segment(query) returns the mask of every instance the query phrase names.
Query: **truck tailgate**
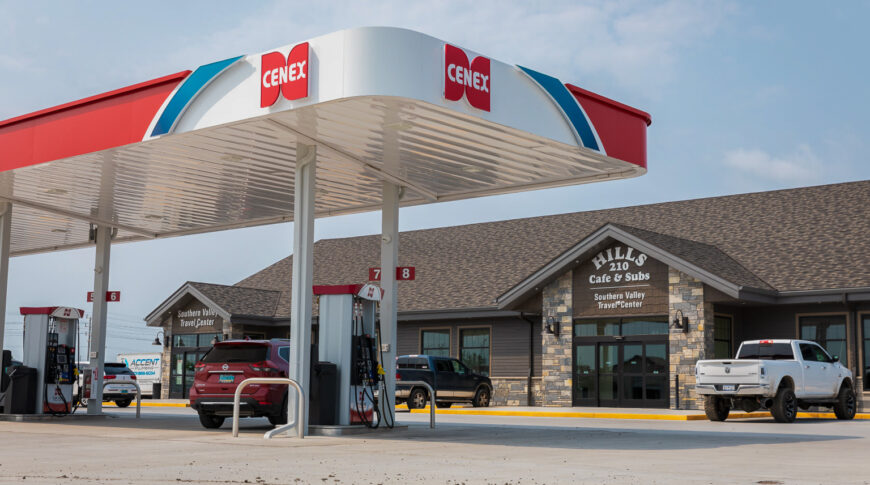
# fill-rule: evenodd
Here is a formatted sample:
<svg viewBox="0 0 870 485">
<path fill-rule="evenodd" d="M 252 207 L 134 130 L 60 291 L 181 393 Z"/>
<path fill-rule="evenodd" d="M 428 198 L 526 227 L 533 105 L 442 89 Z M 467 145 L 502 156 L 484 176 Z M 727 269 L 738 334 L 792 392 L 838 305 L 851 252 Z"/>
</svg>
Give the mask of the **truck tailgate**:
<svg viewBox="0 0 870 485">
<path fill-rule="evenodd" d="M 758 384 L 760 379 L 759 370 L 762 364 L 761 360 L 730 360 L 706 360 L 697 362 L 698 374 L 697 382 L 700 384 L 718 384 L 722 383 L 735 384 Z"/>
</svg>

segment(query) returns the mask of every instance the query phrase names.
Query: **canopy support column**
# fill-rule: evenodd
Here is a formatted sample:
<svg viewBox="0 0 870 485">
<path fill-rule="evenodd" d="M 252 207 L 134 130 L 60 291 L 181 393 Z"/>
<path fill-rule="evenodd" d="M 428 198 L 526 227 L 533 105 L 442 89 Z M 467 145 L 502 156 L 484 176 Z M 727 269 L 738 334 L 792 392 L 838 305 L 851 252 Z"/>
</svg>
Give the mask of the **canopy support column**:
<svg viewBox="0 0 870 485">
<path fill-rule="evenodd" d="M 382 232 L 381 255 L 381 286 L 384 292 L 380 307 L 380 339 L 384 372 L 384 395 L 379 400 L 380 414 L 387 424 L 392 424 L 394 420 L 396 375 L 397 318 L 397 291 L 396 272 L 398 253 L 399 237 L 398 226 L 400 187 L 390 182 L 383 182 L 382 191 Z"/>
<path fill-rule="evenodd" d="M 296 144 L 296 158 L 294 206 L 293 257 L 291 297 L 291 358 L 290 377 L 300 384 L 306 397 L 310 394 L 310 356 L 311 350 L 313 283 L 313 244 L 316 173 L 316 145 Z M 305 410 L 303 425 L 307 436 L 309 416 L 308 406 L 304 406 Z M 288 402 L 288 406 L 294 406 L 293 402 Z"/>
<path fill-rule="evenodd" d="M 9 255 L 10 251 L 12 204 L 7 202 L 0 203 L 0 237 L 0 352 L 4 347 L 4 338 L 6 318 L 6 302 L 8 283 Z"/>
<path fill-rule="evenodd" d="M 105 357 L 107 321 L 107 311 L 106 292 L 108 291 L 111 241 L 113 228 L 101 225 L 95 227 L 95 236 L 96 248 L 94 272 L 94 290 L 92 316 L 89 344 L 90 354 L 88 358 L 90 362 L 90 371 L 95 373 L 91 383 L 90 396 L 87 405 L 87 414 L 92 415 L 102 414 L 103 381 Z"/>
</svg>

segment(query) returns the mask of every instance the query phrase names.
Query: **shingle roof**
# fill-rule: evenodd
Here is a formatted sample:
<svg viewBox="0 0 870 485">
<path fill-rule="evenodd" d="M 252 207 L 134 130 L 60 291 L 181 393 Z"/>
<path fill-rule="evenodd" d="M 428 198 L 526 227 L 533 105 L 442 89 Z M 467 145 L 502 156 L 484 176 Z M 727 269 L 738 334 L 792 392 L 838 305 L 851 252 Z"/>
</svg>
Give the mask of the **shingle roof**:
<svg viewBox="0 0 870 485">
<path fill-rule="evenodd" d="M 673 254 L 683 260 L 737 285 L 756 289 L 773 290 L 771 286 L 754 274 L 728 255 L 713 245 L 667 235 L 620 224 L 613 225 Z"/>
<path fill-rule="evenodd" d="M 269 317 L 276 317 L 281 292 L 277 290 L 221 285 L 197 282 L 188 282 L 188 284 L 195 288 L 217 305 L 233 316 L 239 315 Z"/>
<path fill-rule="evenodd" d="M 406 232 L 399 235 L 399 265 L 416 267 L 416 281 L 399 283 L 399 311 L 487 308 L 494 307 L 494 299 L 605 224 L 611 223 L 630 227 L 638 236 L 654 239 L 678 256 L 692 259 L 701 266 L 737 284 L 782 291 L 861 287 L 870 287 L 870 265 L 865 262 L 870 249 L 870 181 L 847 183 L 583 212 Z M 314 284 L 341 284 L 365 282 L 369 267 L 379 266 L 379 235 L 317 241 L 315 245 Z M 290 315 L 289 293 L 292 258 L 286 258 L 238 283 L 242 286 L 282 291 L 276 314 Z"/>
</svg>

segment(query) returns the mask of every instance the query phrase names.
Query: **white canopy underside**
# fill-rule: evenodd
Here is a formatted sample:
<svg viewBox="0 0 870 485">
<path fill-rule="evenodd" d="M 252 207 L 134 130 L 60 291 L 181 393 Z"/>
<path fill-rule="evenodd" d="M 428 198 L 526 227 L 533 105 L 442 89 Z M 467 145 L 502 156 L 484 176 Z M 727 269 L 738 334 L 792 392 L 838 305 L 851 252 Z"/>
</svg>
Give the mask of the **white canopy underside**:
<svg viewBox="0 0 870 485">
<path fill-rule="evenodd" d="M 639 166 L 420 101 L 386 97 L 363 97 L 338 100 L 233 123 L 22 168 L 0 174 L 0 197 L 13 202 L 11 254 L 20 255 L 89 245 L 89 223 L 117 226 L 116 242 L 175 236 L 288 221 L 293 219 L 296 143 L 317 145 L 315 214 L 320 217 L 381 209 L 381 181 L 388 180 L 407 187 L 400 205 L 404 206 L 637 176 L 645 171 Z"/>
</svg>

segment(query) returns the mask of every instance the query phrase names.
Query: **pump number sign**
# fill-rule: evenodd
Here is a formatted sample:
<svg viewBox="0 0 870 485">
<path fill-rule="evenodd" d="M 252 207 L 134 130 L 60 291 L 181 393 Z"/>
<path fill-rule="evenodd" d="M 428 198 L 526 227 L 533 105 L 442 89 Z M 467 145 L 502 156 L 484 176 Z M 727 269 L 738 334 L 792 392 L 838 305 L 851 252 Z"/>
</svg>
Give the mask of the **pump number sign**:
<svg viewBox="0 0 870 485">
<path fill-rule="evenodd" d="M 415 280 L 415 267 L 396 267 L 396 281 L 408 281 Z M 381 281 L 381 267 L 375 267 L 373 268 L 369 268 L 369 281 Z"/>
<path fill-rule="evenodd" d="M 107 291 L 105 297 L 107 302 L 119 302 L 121 297 L 120 291 Z M 87 302 L 94 302 L 94 292 L 90 291 L 92 292 L 87 292 Z"/>
</svg>

